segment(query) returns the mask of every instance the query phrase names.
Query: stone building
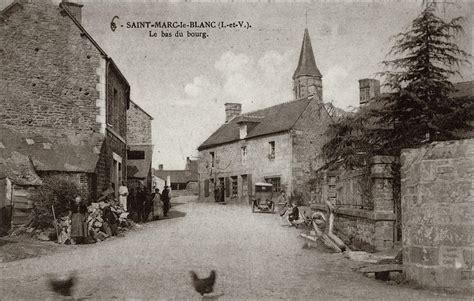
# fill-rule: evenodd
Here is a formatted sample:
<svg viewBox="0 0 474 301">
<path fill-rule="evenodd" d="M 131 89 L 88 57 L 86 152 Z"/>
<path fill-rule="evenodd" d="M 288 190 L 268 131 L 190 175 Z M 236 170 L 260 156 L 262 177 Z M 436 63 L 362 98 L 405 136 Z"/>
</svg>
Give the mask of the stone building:
<svg viewBox="0 0 474 301">
<path fill-rule="evenodd" d="M 151 123 L 154 118 L 134 102 L 130 100 L 130 106 L 127 112 L 127 141 L 128 145 L 127 154 L 127 186 L 135 188 L 139 186 L 145 187 L 147 191 L 151 191 L 152 187 L 152 169 L 151 169 L 153 150 L 151 127 Z"/>
<path fill-rule="evenodd" d="M 184 170 L 165 170 L 162 164 L 160 164 L 158 170 L 153 170 L 153 174 L 164 183 L 169 186 L 173 190 L 182 190 L 197 191 L 198 175 L 198 164 L 197 160 L 193 160 L 187 157 L 185 166 Z"/>
<path fill-rule="evenodd" d="M 49 159 L 54 167 L 46 172 L 67 174 L 80 179 L 82 185 L 89 187 L 91 194 L 100 191 L 110 183 L 117 187 L 120 181 L 126 177 L 126 138 L 127 132 L 126 111 L 129 106 L 130 85 L 115 63 L 102 49 L 81 24 L 81 5 L 64 1 L 57 5 L 50 1 L 34 1 L 16 0 L 0 12 L 0 45 L 2 45 L 0 60 L 2 75 L 0 79 L 0 125 L 22 134 L 31 143 L 37 143 L 46 149 L 70 142 L 78 152 L 98 152 L 92 161 L 78 160 L 74 166 L 66 164 L 68 160 L 56 160 L 65 164 L 54 163 L 56 156 Z M 51 142 L 36 141 L 36 135 L 42 139 Z M 76 176 L 81 172 L 86 176 Z"/>
<path fill-rule="evenodd" d="M 325 140 L 324 132 L 332 120 L 331 111 L 332 106 L 323 103 L 322 92 L 322 76 L 316 65 L 308 31 L 305 29 L 298 65 L 293 76 L 295 100 L 278 104 L 267 108 L 242 114 L 240 103 L 225 103 L 225 124 L 220 127 L 198 147 L 199 155 L 199 178 L 200 200 L 214 200 L 214 188 L 221 184 L 224 188 L 224 199 L 229 202 L 247 202 L 249 195 L 253 195 L 253 187 L 256 182 L 268 181 L 274 185 L 274 191 L 286 190 L 290 193 L 304 194 L 309 197 L 309 181 L 312 170 L 322 164 L 318 159 Z"/>
</svg>

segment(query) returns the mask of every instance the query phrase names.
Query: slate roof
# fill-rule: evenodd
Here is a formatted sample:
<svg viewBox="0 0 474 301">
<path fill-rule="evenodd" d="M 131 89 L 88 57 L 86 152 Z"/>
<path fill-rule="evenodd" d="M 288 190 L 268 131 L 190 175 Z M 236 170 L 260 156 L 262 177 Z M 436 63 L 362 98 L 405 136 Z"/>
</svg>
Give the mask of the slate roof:
<svg viewBox="0 0 474 301">
<path fill-rule="evenodd" d="M 168 175 L 169 176 L 170 176 L 171 183 L 180 183 L 197 182 L 198 180 L 198 174 L 189 170 L 154 170 L 154 175 L 162 179 L 162 180 L 166 180 Z"/>
<path fill-rule="evenodd" d="M 104 135 L 98 133 L 76 134 L 66 131 L 57 132 L 59 131 L 33 130 L 17 131 L 4 127 L 0 127 L 0 141 L 4 147 L 0 149 L 0 156 L 1 160 L 6 160 L 13 157 L 17 154 L 31 158 L 31 161 L 36 171 L 54 171 L 81 172 L 94 173 L 104 138 Z"/>
<path fill-rule="evenodd" d="M 320 72 L 316 65 L 316 64 L 309 34 L 308 29 L 305 29 L 301 50 L 298 65 L 294 73 L 293 78 L 294 79 L 300 76 L 311 76 L 322 77 Z"/>
<path fill-rule="evenodd" d="M 7 177 L 15 184 L 20 185 L 41 185 L 42 183 L 41 179 L 37 174 L 34 168 L 29 156 L 23 155 L 17 152 L 12 152 L 8 155 L 6 155 L 4 149 L 0 148 L 0 179 Z"/>
<path fill-rule="evenodd" d="M 307 98 L 300 99 L 280 104 L 263 109 L 243 114 L 235 118 L 224 124 L 218 129 L 206 140 L 198 147 L 198 151 L 215 146 L 236 141 L 240 139 L 239 122 L 247 116 L 250 117 L 259 117 L 260 122 L 252 129 L 247 134 L 247 138 L 251 138 L 271 134 L 287 131 L 291 129 L 309 104 L 311 100 Z M 256 118 L 252 118 L 254 121 Z"/>
</svg>

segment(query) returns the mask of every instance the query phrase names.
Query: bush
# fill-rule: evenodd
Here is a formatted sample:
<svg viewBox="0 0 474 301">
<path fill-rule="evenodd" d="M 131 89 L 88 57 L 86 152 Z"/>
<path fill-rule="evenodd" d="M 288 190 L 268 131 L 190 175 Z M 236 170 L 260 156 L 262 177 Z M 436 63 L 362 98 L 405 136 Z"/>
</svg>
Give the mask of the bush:
<svg viewBox="0 0 474 301">
<path fill-rule="evenodd" d="M 303 193 L 296 191 L 290 196 L 290 203 L 291 203 L 295 202 L 297 206 L 303 206 L 304 204 Z"/>
<path fill-rule="evenodd" d="M 73 181 L 57 176 L 56 176 L 43 180 L 43 185 L 38 188 L 32 196 L 32 199 L 34 203 L 33 212 L 33 217 L 31 226 L 38 229 L 46 229 L 54 226 L 53 220 L 52 207 L 54 205 L 55 214 L 57 219 L 68 214 L 70 202 L 74 201 L 76 196 L 81 196 L 84 201 L 84 195 L 83 195 L 77 185 Z"/>
</svg>

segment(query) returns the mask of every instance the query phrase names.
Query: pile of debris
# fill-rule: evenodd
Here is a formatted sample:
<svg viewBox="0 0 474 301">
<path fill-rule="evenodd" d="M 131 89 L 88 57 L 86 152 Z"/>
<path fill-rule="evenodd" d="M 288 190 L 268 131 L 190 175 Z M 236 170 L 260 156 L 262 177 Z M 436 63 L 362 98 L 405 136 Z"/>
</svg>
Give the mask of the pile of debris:
<svg viewBox="0 0 474 301">
<path fill-rule="evenodd" d="M 109 203 L 103 202 L 93 203 L 88 207 L 88 218 L 87 220 L 89 232 L 92 238 L 98 241 L 101 241 L 111 236 L 115 236 L 125 231 L 133 226 L 134 222 L 128 219 L 129 212 L 127 212 L 116 202 Z"/>
<path fill-rule="evenodd" d="M 119 202 L 114 197 L 109 197 L 96 202 L 91 203 L 87 208 L 88 212 L 87 219 L 87 226 L 89 235 L 83 243 L 93 243 L 102 241 L 112 236 L 121 236 L 122 233 L 136 226 L 134 222 L 128 218 L 129 213 L 125 211 Z M 40 230 L 25 226 L 17 228 L 10 232 L 10 236 L 16 236 L 27 235 L 45 241 L 56 241 L 61 244 L 70 244 L 74 243 L 70 236 L 71 232 L 71 220 L 69 216 L 65 216 L 55 219 L 55 228 Z"/>
</svg>

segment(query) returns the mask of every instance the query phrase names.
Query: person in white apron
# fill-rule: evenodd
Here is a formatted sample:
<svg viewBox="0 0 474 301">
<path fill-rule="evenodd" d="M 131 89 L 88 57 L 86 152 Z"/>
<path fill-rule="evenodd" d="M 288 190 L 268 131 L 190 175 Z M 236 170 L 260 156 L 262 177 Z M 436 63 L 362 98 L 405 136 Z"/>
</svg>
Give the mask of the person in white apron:
<svg viewBox="0 0 474 301">
<path fill-rule="evenodd" d="M 127 212 L 127 197 L 129 193 L 128 189 L 124 181 L 122 181 L 122 185 L 119 188 L 119 201 L 122 206 L 125 212 L 126 210 Z"/>
</svg>

